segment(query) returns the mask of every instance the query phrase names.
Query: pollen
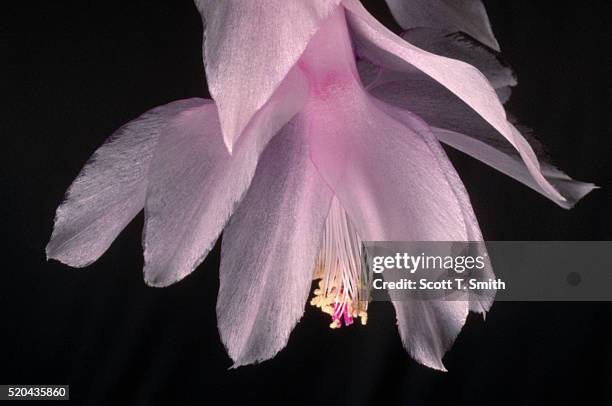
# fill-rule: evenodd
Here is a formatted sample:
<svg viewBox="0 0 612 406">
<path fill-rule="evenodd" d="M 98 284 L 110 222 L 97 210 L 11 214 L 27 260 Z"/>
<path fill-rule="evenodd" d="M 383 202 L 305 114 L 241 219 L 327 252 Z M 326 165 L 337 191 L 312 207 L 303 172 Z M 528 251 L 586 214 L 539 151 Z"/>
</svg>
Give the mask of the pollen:
<svg viewBox="0 0 612 406">
<path fill-rule="evenodd" d="M 339 327 L 352 325 L 355 319 L 359 318 L 361 325 L 367 325 L 367 302 L 354 301 L 350 299 L 342 299 L 343 294 L 335 295 L 336 289 L 332 289 L 329 295 L 325 290 L 323 280 L 320 280 L 318 288 L 314 292 L 314 296 L 309 303 L 318 308 L 323 312 L 331 316 L 332 321 L 328 327 L 334 329 Z"/>
<path fill-rule="evenodd" d="M 355 319 L 359 319 L 362 325 L 367 324 L 367 311 L 369 299 L 368 283 L 369 279 L 363 253 L 362 242 L 358 235 L 347 214 L 336 198 L 334 197 L 326 223 L 324 237 L 314 273 L 314 280 L 318 280 L 318 286 L 314 291 L 314 296 L 309 303 L 331 316 L 330 328 L 334 329 L 344 326 L 352 325 Z"/>
</svg>

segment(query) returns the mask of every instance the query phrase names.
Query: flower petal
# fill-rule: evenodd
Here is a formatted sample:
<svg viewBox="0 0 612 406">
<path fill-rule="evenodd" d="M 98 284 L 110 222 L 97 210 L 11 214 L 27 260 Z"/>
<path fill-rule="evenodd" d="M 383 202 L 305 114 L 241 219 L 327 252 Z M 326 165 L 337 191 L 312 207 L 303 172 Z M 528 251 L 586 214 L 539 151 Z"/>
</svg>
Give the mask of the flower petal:
<svg viewBox="0 0 612 406">
<path fill-rule="evenodd" d="M 117 130 L 93 155 L 68 190 L 64 201 L 57 209 L 53 233 L 46 249 L 47 257 L 57 260 L 74 267 L 83 267 L 97 260 L 107 249 L 121 231 L 144 207 L 148 168 L 162 129 L 170 119 L 181 111 L 201 105 L 208 101 L 196 98 L 177 101 L 152 109 Z"/>
<path fill-rule="evenodd" d="M 481 44 L 465 34 L 459 33 L 447 33 L 440 30 L 429 28 L 416 28 L 403 33 L 401 37 L 412 44 L 429 52 L 442 56 L 463 61 L 475 67 L 484 74 L 495 89 L 510 86 L 515 86 L 517 83 L 516 76 L 512 70 L 502 59 L 499 53 Z"/>
<path fill-rule="evenodd" d="M 297 119 L 288 124 L 270 143 L 262 155 L 251 187 L 224 232 L 223 236 L 219 294 L 217 304 L 218 325 L 223 342 L 234 362 L 234 367 L 266 360 L 272 357 L 285 346 L 293 328 L 303 314 L 311 285 L 316 261 L 332 196 L 331 190 L 327 187 L 310 161 L 308 148 L 301 124 Z"/>
<path fill-rule="evenodd" d="M 228 154 L 222 139 L 217 110 L 212 104 L 183 113 L 170 123 L 161 136 L 150 171 L 150 180 L 145 208 L 144 254 L 145 258 L 145 281 L 152 286 L 166 286 L 180 280 L 194 270 L 206 256 L 214 244 L 230 216 L 248 188 L 255 170 L 259 156 L 270 139 L 280 130 L 280 126 L 296 114 L 303 105 L 308 94 L 307 81 L 297 68 L 291 71 L 268 102 L 256 115 L 237 144 L 233 155 Z"/>
<path fill-rule="evenodd" d="M 530 146 L 512 124 L 507 121 L 505 111 L 494 90 L 483 75 L 475 68 L 463 62 L 434 55 L 414 46 L 392 33 L 377 21 L 355 0 L 342 0 L 348 10 L 347 17 L 356 39 L 361 48 L 361 55 L 366 54 L 385 65 L 385 63 L 396 68 L 404 64 L 406 71 L 413 71 L 414 66 L 443 85 L 461 99 L 486 120 L 510 142 L 517 150 L 526 164 L 531 174 L 541 187 L 552 197 L 564 202 L 565 198 L 542 176 L 536 155 Z"/>
<path fill-rule="evenodd" d="M 273 93 L 297 61 L 321 23 L 336 9 L 340 0 L 320 0 L 298 1 L 275 0 L 259 1 L 236 1 L 196 0 L 196 4 L 203 18 L 205 27 L 203 51 L 209 90 L 218 107 L 223 137 L 230 153 L 235 143 L 257 111 L 269 100 Z"/>
<path fill-rule="evenodd" d="M 412 241 L 435 240 L 465 240 L 467 235 L 460 206 L 444 174 L 423 137 L 380 110 L 381 102 L 372 99 L 362 91 L 348 91 L 344 93 L 311 102 L 307 108 L 310 125 L 308 132 L 312 143 L 311 152 L 313 161 L 336 194 L 356 226 L 363 240 L 405 240 Z M 407 227 L 407 217 L 412 223 Z"/>
<path fill-rule="evenodd" d="M 467 241 L 484 241 L 476 216 L 473 210 L 469 196 L 459 176 L 436 137 L 434 128 L 430 128 L 421 118 L 407 111 L 381 104 L 381 108 L 413 131 L 421 135 L 437 161 L 460 205 L 467 232 Z M 470 311 L 485 314 L 493 304 L 495 294 L 495 290 L 470 290 Z M 486 262 L 484 270 L 486 274 L 482 276 L 482 280 L 492 280 L 495 276 L 484 244 L 471 246 L 471 255 L 484 257 Z"/>
<path fill-rule="evenodd" d="M 454 147 L 508 175 L 532 188 L 562 207 L 570 208 L 581 198 L 596 186 L 575 181 L 546 161 L 544 156 L 539 157 L 543 176 L 566 196 L 565 200 L 554 198 L 549 194 L 536 182 L 518 153 L 496 130 L 464 103 L 456 98 L 445 88 L 422 73 L 410 73 L 400 78 L 394 77 L 394 81 L 370 88 L 370 92 L 379 99 L 414 113 L 426 121 L 433 129 L 436 136 L 443 142 Z"/>
<path fill-rule="evenodd" d="M 464 241 L 469 239 L 462 207 L 444 171 L 422 136 L 379 109 L 381 103 L 373 100 L 360 89 L 337 94 L 326 99 L 312 102 L 307 109 L 310 123 L 308 135 L 311 140 L 311 153 L 314 164 L 335 193 L 363 241 Z M 400 333 L 405 346 L 415 359 L 431 368 L 444 369 L 440 359 L 460 330 L 468 313 L 468 301 L 424 301 L 396 298 L 391 292 L 396 309 Z"/>
<path fill-rule="evenodd" d="M 439 140 L 475 158 L 524 184 L 543 195 L 549 197 L 533 179 L 524 164 L 514 150 L 506 148 L 490 139 L 482 137 L 474 137 L 450 130 L 439 128 L 431 128 Z M 548 162 L 542 162 L 542 174 L 568 199 L 564 201 L 554 201 L 560 206 L 567 209 L 571 208 L 584 196 L 597 187 L 593 184 L 574 180 Z"/>
<path fill-rule="evenodd" d="M 427 27 L 445 30 L 449 32 L 462 31 L 491 48 L 499 51 L 499 45 L 492 31 L 488 16 L 481 0 L 386 0 L 391 12 L 400 25 L 405 29 L 421 27 Z"/>
</svg>

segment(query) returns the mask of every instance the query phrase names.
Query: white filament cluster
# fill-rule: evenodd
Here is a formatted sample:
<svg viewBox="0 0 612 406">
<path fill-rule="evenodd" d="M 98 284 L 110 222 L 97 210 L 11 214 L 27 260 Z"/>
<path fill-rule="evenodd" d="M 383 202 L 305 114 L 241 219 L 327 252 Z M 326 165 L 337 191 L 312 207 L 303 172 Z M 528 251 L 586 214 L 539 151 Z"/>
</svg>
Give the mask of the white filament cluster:
<svg viewBox="0 0 612 406">
<path fill-rule="evenodd" d="M 331 328 L 352 324 L 352 319 L 360 316 L 362 324 L 366 324 L 368 301 L 368 275 L 363 253 L 362 241 L 344 209 L 334 196 L 326 223 L 325 231 L 315 273 L 314 279 L 320 279 L 319 288 L 315 290 L 315 296 L 311 303 L 332 316 Z"/>
</svg>

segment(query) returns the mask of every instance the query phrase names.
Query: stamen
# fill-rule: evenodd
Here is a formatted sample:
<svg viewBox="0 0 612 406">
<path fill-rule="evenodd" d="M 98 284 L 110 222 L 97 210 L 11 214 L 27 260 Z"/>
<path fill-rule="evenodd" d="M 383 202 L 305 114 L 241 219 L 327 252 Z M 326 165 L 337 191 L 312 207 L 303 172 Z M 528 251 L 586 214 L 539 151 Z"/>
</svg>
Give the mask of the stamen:
<svg viewBox="0 0 612 406">
<path fill-rule="evenodd" d="M 367 324 L 368 290 L 368 278 L 367 267 L 364 261 L 363 254 L 362 242 L 343 208 L 334 196 L 326 223 L 325 232 L 314 275 L 315 280 L 319 279 L 318 286 L 310 303 L 331 316 L 332 320 L 329 328 L 336 328 L 353 324 L 353 319 L 359 317 L 362 325 Z"/>
</svg>

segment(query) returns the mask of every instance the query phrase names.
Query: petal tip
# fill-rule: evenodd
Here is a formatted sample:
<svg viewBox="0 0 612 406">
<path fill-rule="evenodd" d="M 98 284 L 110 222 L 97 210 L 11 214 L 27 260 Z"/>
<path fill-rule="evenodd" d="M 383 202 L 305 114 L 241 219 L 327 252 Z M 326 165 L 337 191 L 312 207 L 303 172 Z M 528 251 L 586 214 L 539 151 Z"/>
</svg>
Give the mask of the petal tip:
<svg viewBox="0 0 612 406">
<path fill-rule="evenodd" d="M 57 249 L 52 246 L 51 240 L 47 245 L 45 249 L 45 256 L 47 262 L 54 260 L 73 268 L 82 268 L 86 267 L 94 262 L 95 260 L 86 259 L 82 258 L 77 255 L 72 255 L 68 252 Z"/>
<path fill-rule="evenodd" d="M 224 142 L 227 150 L 230 156 L 234 155 L 233 154 L 233 143 L 226 138 L 224 138 Z"/>
<path fill-rule="evenodd" d="M 145 283 L 148 287 L 155 288 L 163 288 L 168 286 L 172 283 L 166 283 L 166 282 L 153 279 L 149 278 L 146 276 L 143 278 Z"/>
<path fill-rule="evenodd" d="M 427 367 L 435 370 L 440 372 L 444 372 L 444 373 L 448 372 L 447 368 L 446 368 L 441 360 L 432 360 L 427 362 L 419 361 L 423 363 L 423 365 Z"/>
<path fill-rule="evenodd" d="M 230 129 L 224 128 L 223 123 L 221 123 L 221 134 L 225 148 L 231 157 L 233 153 L 235 141 L 242 132 Z"/>
<path fill-rule="evenodd" d="M 143 280 L 148 287 L 157 288 L 164 288 L 169 286 L 183 279 L 179 277 L 169 278 L 160 277 L 159 273 L 148 271 L 146 267 L 145 267 Z"/>
<path fill-rule="evenodd" d="M 145 264 L 143 270 L 143 280 L 147 286 L 155 288 L 164 288 L 179 282 L 189 275 L 195 270 L 196 266 L 191 267 L 187 272 L 178 271 L 170 265 L 164 264 L 150 264 L 145 255 Z"/>
<path fill-rule="evenodd" d="M 231 366 L 227 368 L 228 372 L 230 370 L 235 370 L 241 367 L 248 365 L 248 364 L 233 360 L 233 362 Z"/>
<path fill-rule="evenodd" d="M 93 263 L 98 257 L 92 258 L 87 256 L 83 250 L 76 250 L 74 247 L 66 246 L 66 239 L 62 239 L 59 235 L 59 232 L 54 228 L 51 238 L 45 247 L 45 257 L 47 262 L 54 260 L 71 267 L 76 268 L 83 268 Z"/>
<path fill-rule="evenodd" d="M 569 198 L 567 198 L 561 202 L 556 202 L 559 206 L 567 210 L 573 209 L 584 197 L 590 193 L 595 190 L 601 189 L 601 186 L 588 182 L 584 182 L 574 181 L 574 185 L 580 186 L 574 194 L 568 194 Z"/>
<path fill-rule="evenodd" d="M 260 357 L 243 357 L 232 354 L 228 351 L 228 355 L 232 361 L 232 365 L 227 370 L 235 370 L 241 367 L 246 367 L 252 365 L 257 365 L 269 360 L 275 357 L 280 350 L 275 352 L 271 355 Z M 228 350 L 227 346 L 225 350 Z"/>
</svg>

